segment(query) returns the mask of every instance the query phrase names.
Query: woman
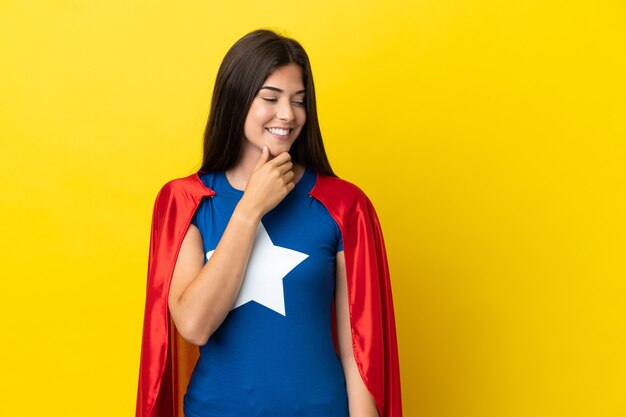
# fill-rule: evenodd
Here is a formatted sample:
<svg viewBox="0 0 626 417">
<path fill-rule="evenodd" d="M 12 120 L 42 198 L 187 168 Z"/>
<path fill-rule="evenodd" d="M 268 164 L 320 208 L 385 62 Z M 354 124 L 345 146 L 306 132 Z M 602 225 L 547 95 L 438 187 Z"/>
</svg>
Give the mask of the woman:
<svg viewBox="0 0 626 417">
<path fill-rule="evenodd" d="M 153 220 L 137 412 L 137 416 L 183 416 L 191 417 L 252 416 L 397 417 L 401 415 L 399 375 L 394 319 L 384 244 L 374 209 L 365 195 L 355 186 L 335 177 L 326 158 L 317 119 L 314 87 L 309 60 L 303 48 L 294 40 L 261 29 L 244 36 L 228 51 L 218 73 L 205 137 L 203 165 L 199 173 L 167 183 L 157 197 Z"/>
</svg>

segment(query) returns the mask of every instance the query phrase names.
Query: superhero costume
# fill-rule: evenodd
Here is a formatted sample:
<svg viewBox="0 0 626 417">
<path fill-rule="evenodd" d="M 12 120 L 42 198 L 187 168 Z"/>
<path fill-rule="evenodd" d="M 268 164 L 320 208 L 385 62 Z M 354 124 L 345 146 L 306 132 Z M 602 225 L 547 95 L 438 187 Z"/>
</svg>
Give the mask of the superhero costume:
<svg viewBox="0 0 626 417">
<path fill-rule="evenodd" d="M 382 234 L 373 206 L 364 193 L 355 186 L 337 178 L 318 174 L 314 187 L 309 194 L 324 205 L 341 230 L 345 258 L 354 356 L 365 385 L 373 396 L 381 417 L 401 417 L 400 383 L 394 318 L 387 262 Z M 141 417 L 182 417 L 182 398 L 198 355 L 196 347 L 185 342 L 176 331 L 168 312 L 167 303 L 169 288 L 179 249 L 190 222 L 202 198 L 211 198 L 216 193 L 203 185 L 197 173 L 188 177 L 171 181 L 163 187 L 156 199 L 153 218 L 148 273 L 148 284 L 136 416 Z"/>
</svg>

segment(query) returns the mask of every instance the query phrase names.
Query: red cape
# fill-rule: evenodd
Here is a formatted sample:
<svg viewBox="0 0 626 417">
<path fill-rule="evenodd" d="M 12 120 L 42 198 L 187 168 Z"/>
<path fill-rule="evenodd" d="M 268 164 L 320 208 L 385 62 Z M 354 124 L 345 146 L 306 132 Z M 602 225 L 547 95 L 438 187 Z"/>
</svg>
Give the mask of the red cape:
<svg viewBox="0 0 626 417">
<path fill-rule="evenodd" d="M 340 228 L 343 239 L 354 355 L 363 381 L 375 400 L 380 417 L 401 417 L 401 392 L 395 323 L 387 259 L 380 224 L 371 202 L 359 188 L 346 181 L 318 173 L 317 180 L 310 194 L 325 206 Z M 136 413 L 136 417 L 183 417 L 182 400 L 192 371 L 198 356 L 198 348 L 181 339 L 168 312 L 168 295 L 174 268 L 183 238 L 202 198 L 214 196 L 215 192 L 205 187 L 197 173 L 187 177 L 171 181 L 164 186 L 157 196 L 153 214 L 149 258 L 147 289 Z"/>
</svg>

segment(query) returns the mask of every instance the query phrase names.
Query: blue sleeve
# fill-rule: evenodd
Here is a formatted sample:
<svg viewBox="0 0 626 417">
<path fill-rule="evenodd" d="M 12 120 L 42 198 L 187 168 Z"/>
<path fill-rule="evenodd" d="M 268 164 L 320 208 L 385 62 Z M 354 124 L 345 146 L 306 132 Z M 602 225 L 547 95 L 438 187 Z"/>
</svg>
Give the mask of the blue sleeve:
<svg viewBox="0 0 626 417">
<path fill-rule="evenodd" d="M 336 226 L 337 232 L 337 248 L 336 252 L 340 252 L 344 250 L 343 244 L 343 240 L 341 231 L 338 226 Z"/>
<path fill-rule="evenodd" d="M 199 228 L 198 224 L 197 217 L 198 210 L 197 209 L 195 213 L 191 220 L 191 224 Z"/>
</svg>

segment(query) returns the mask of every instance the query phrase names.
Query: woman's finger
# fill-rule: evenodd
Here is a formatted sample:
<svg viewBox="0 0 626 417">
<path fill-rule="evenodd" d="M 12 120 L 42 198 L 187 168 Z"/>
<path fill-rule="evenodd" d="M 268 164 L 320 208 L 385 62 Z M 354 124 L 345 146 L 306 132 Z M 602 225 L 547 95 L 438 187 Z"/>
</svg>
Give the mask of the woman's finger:
<svg viewBox="0 0 626 417">
<path fill-rule="evenodd" d="M 283 174 L 284 174 L 289 171 L 292 170 L 293 166 L 293 164 L 291 161 L 287 161 L 287 162 L 277 167 L 280 173 Z"/>
<path fill-rule="evenodd" d="M 269 149 L 267 145 L 265 145 L 262 150 L 262 153 L 258 160 L 254 169 L 255 172 L 258 169 L 268 161 L 269 157 Z"/>
<path fill-rule="evenodd" d="M 291 155 L 287 152 L 282 152 L 274 158 L 272 159 L 271 163 L 275 166 L 279 166 L 291 160 Z"/>
<path fill-rule="evenodd" d="M 289 182 L 294 178 L 295 174 L 293 170 L 290 170 L 285 173 L 284 172 L 283 178 L 286 184 L 287 183 Z"/>
</svg>

